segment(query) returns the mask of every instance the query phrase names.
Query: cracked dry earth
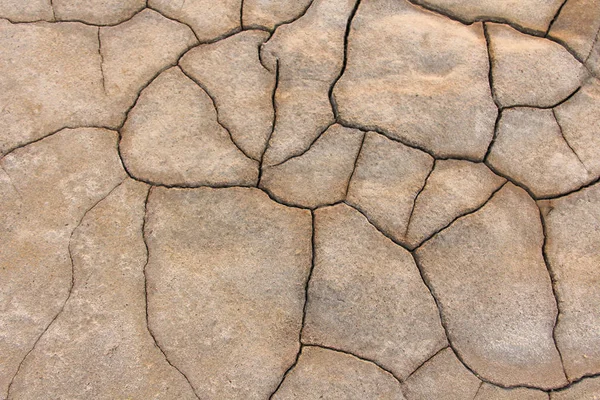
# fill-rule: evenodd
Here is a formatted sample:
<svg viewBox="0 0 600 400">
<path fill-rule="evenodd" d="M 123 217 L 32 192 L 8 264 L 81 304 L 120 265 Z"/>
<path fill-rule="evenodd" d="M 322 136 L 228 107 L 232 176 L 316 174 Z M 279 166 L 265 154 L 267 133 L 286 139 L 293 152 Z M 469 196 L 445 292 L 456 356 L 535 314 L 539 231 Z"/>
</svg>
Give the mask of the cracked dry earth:
<svg viewBox="0 0 600 400">
<path fill-rule="evenodd" d="M 600 0 L 4 0 L 0 0 L 0 399 L 328 399 L 587 400 L 600 398 Z"/>
</svg>

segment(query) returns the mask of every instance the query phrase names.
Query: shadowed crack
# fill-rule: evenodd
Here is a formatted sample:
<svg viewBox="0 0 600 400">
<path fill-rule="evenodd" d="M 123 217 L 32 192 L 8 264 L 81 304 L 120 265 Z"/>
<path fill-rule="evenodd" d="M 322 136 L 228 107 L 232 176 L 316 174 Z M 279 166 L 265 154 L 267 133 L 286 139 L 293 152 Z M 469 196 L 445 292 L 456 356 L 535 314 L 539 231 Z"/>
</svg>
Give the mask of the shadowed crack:
<svg viewBox="0 0 600 400">
<path fill-rule="evenodd" d="M 366 139 L 366 132 L 363 132 L 363 135 L 362 140 L 357 152 L 354 163 L 352 171 L 348 179 L 348 181 L 346 187 L 344 198 L 345 200 L 347 199 L 351 183 L 352 180 L 355 174 L 360 156 Z"/>
<path fill-rule="evenodd" d="M 437 160 L 434 159 L 432 166 L 430 170 L 425 178 L 422 186 L 416 194 L 414 198 L 406 227 L 404 234 L 405 238 L 408 234 L 409 230 L 412 220 L 416 205 L 418 199 L 423 191 L 424 191 L 429 179 L 433 172 L 434 171 Z"/>
<path fill-rule="evenodd" d="M 314 2 L 314 0 L 311 0 L 306 6 L 301 13 L 287 20 L 279 22 L 280 23 L 275 24 L 273 29 L 271 30 L 263 26 L 259 25 L 252 24 L 244 26 L 242 25 L 243 30 L 247 30 L 254 29 L 262 30 L 270 33 L 269 40 L 280 26 L 289 25 L 303 17 L 308 11 Z"/>
<path fill-rule="evenodd" d="M 59 310 L 58 311 L 36 339 L 32 346 L 22 359 L 17 368 L 8 385 L 6 398 L 10 400 L 10 397 L 12 386 L 23 365 L 30 354 L 34 350 L 41 339 L 62 313 L 72 294 L 75 282 L 75 271 L 72 247 L 72 241 L 75 234 L 89 213 L 104 200 L 108 197 L 119 187 L 120 187 L 127 178 L 125 178 L 115 186 L 104 196 L 87 209 L 79 220 L 77 224 L 70 234 L 67 247 L 71 266 L 71 278 L 67 295 Z"/>
<path fill-rule="evenodd" d="M 148 212 L 148 202 L 154 187 L 150 187 L 147 194 L 144 204 L 144 215 L 142 225 L 142 237 L 146 252 L 146 261 L 143 268 L 144 282 L 145 311 L 146 325 L 149 333 L 155 345 L 160 351 L 164 357 L 167 363 L 183 376 L 189 385 L 196 397 L 200 400 L 200 397 L 186 374 L 174 365 L 169 359 L 166 353 L 158 342 L 154 333 L 150 327 L 149 321 L 148 302 L 148 285 L 147 268 L 150 258 L 150 253 L 146 235 L 146 228 Z"/>
<path fill-rule="evenodd" d="M 277 119 L 277 109 L 276 94 L 279 86 L 280 76 L 280 67 L 279 60 L 275 59 L 275 83 L 271 97 L 273 110 L 273 118 L 271 130 L 267 138 L 265 148 L 262 153 L 259 162 L 259 166 L 257 183 L 256 187 L 260 187 L 262 176 L 264 160 L 265 155 L 270 145 L 276 125 Z M 265 67 L 261 58 L 261 52 L 259 47 L 259 60 L 264 69 L 270 70 Z"/>
<path fill-rule="evenodd" d="M 563 1 L 560 6 L 557 10 L 546 31 L 544 35 L 544 37 L 546 37 L 547 38 L 552 27 L 558 18 L 561 12 L 566 4 L 568 0 L 563 0 Z"/>
<path fill-rule="evenodd" d="M 596 33 L 596 35 L 591 47 L 587 55 L 584 60 L 584 64 L 586 64 L 589 60 L 593 52 L 594 48 L 598 42 L 600 35 L 600 27 L 599 27 Z M 596 76 L 593 74 L 592 74 L 592 75 Z M 589 67 L 588 70 L 589 72 Z"/>
<path fill-rule="evenodd" d="M 475 400 L 477 397 L 484 383 L 485 382 L 481 381 L 477 390 L 474 395 L 473 400 Z"/>
<path fill-rule="evenodd" d="M 581 159 L 578 154 L 571 145 L 565 136 L 563 130 L 556 113 L 555 109 L 552 109 L 552 113 L 555 120 L 559 128 L 559 129 L 561 136 L 566 144 L 587 172 L 590 173 L 590 172 L 585 164 Z"/>
<path fill-rule="evenodd" d="M 443 351 L 449 348 L 449 345 L 447 345 L 442 348 L 436 351 L 429 357 L 425 360 L 407 376 L 404 380 L 405 381 L 406 381 L 418 371 L 422 368 Z"/>
<path fill-rule="evenodd" d="M 547 106 L 539 106 L 533 105 L 519 104 L 508 106 L 502 107 L 502 110 L 521 108 L 530 108 L 544 110 L 552 109 L 557 107 L 567 102 L 581 90 L 583 85 L 580 85 L 572 92 L 564 98 L 554 104 Z"/>
<path fill-rule="evenodd" d="M 98 47 L 98 52 L 100 59 L 100 64 L 101 80 L 103 91 L 105 95 L 107 94 L 105 81 L 104 64 L 104 58 L 102 52 L 101 35 L 100 28 L 99 26 L 97 31 Z"/>
</svg>

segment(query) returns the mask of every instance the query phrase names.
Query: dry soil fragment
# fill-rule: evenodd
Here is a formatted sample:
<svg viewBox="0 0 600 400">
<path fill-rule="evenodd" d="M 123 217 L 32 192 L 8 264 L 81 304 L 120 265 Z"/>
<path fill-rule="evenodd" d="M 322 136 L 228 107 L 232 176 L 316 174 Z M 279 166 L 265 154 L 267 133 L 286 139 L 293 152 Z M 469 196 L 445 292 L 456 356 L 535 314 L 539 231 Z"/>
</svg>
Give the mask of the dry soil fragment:
<svg viewBox="0 0 600 400">
<path fill-rule="evenodd" d="M 566 98 L 580 86 L 588 74 L 584 66 L 578 61 L 562 46 L 547 39 L 535 37 L 521 33 L 510 27 L 498 24 L 486 24 L 490 39 L 490 51 L 493 62 L 492 67 L 492 75 L 494 91 L 499 102 L 504 107 L 518 105 L 545 107 L 549 107 L 560 102 Z"/>
<path fill-rule="evenodd" d="M 9 383 L 23 357 L 32 347 L 35 341 L 58 312 L 66 299 L 71 281 L 71 262 L 68 249 L 71 234 L 87 210 L 104 197 L 125 178 L 116 149 L 117 133 L 98 129 L 78 129 L 62 131 L 50 137 L 15 151 L 3 158 L 0 163 L 1 170 L 5 171 L 1 190 L 0 217 L 0 281 L 3 285 L 0 294 L 0 395 L 4 397 Z"/>
<path fill-rule="evenodd" d="M 542 391 L 531 389 L 522 388 L 506 389 L 486 383 L 483 383 L 474 400 L 549 400 L 549 395 Z"/>
<path fill-rule="evenodd" d="M 214 96 L 222 123 L 230 130 L 233 137 L 246 154 L 257 160 L 261 158 L 272 130 L 274 115 L 272 96 L 275 84 L 275 75 L 262 66 L 259 59 L 259 46 L 269 37 L 268 33 L 261 31 L 246 31 L 215 43 L 201 46 L 192 50 L 183 57 L 180 64 L 183 70 L 204 86 L 209 93 Z"/>
<path fill-rule="evenodd" d="M 549 36 L 556 39 L 565 44 L 577 54 L 580 59 L 585 60 L 590 53 L 600 26 L 600 3 L 596 0 L 568 0 L 565 4 L 556 20 L 553 24 L 549 32 Z"/>
<path fill-rule="evenodd" d="M 596 377 L 594 378 L 589 378 L 577 383 L 565 390 L 557 392 L 553 392 L 549 395 L 551 400 L 596 400 L 600 399 L 600 377 Z"/>
<path fill-rule="evenodd" d="M 377 399 L 396 400 L 404 400 L 400 384 L 388 373 L 371 363 L 359 359 L 350 355 L 317 347 L 307 346 L 302 349 L 298 363 L 289 373 L 282 385 L 273 397 L 274 400 L 317 400 L 321 399 L 340 400 L 373 400 Z"/>
<path fill-rule="evenodd" d="M 295 19 L 301 16 L 304 11 L 310 6 L 313 0 L 297 0 L 293 1 L 283 0 L 245 0 L 243 3 L 243 22 L 244 28 L 260 27 L 270 30 L 274 30 L 275 26 Z"/>
<path fill-rule="evenodd" d="M 5 18 L 15 22 L 19 22 L 38 21 L 43 20 L 48 21 L 52 21 L 54 18 L 51 1 L 49 0 L 0 0 L 0 18 Z"/>
<path fill-rule="evenodd" d="M 74 234 L 71 247 L 74 263 L 74 289 L 63 311 L 29 355 L 14 383 L 11 393 L 13 399 L 54 398 L 82 398 L 196 399 L 193 391 L 183 376 L 166 361 L 147 330 L 145 306 L 143 269 L 146 262 L 146 249 L 141 235 L 145 201 L 148 189 L 146 185 L 128 180 L 88 213 Z"/>
<path fill-rule="evenodd" d="M 306 153 L 301 156 L 291 159 L 278 166 L 264 168 L 261 182 L 261 186 L 286 203 L 313 208 L 324 205 L 344 200 L 348 186 L 361 145 L 364 135 L 361 131 L 343 127 L 339 125 L 332 125 L 314 144 Z"/>
<path fill-rule="evenodd" d="M 113 27 L 100 28 L 101 51 L 103 58 L 103 69 L 106 91 L 109 96 L 116 97 L 123 97 L 127 105 L 133 104 L 141 88 L 145 85 L 160 71 L 166 67 L 175 63 L 182 53 L 197 42 L 192 30 L 184 25 L 168 19 L 153 10 L 144 10 L 129 21 Z"/>
<path fill-rule="evenodd" d="M 0 20 L 0 91 L 0 103 L 2 107 L 0 114 L 0 155 L 15 147 L 40 138 L 66 126 L 117 126 L 123 118 L 124 108 L 108 99 L 104 93 L 98 37 L 98 28 L 78 23 L 65 23 L 11 24 L 7 21 Z"/>
<path fill-rule="evenodd" d="M 596 177 L 600 174 L 600 81 L 596 80 L 590 80 L 590 82 L 582 87 L 582 89 L 566 102 L 555 108 L 556 117 L 562 128 L 563 135 L 589 171 Z"/>
<path fill-rule="evenodd" d="M 404 239 L 410 247 L 415 247 L 435 232 L 446 226 L 458 217 L 476 209 L 485 203 L 492 194 L 496 190 L 506 181 L 492 172 L 482 163 L 476 163 L 460 160 L 437 160 L 433 170 L 427 179 L 427 183 L 415 202 L 412 216 Z"/>
<path fill-rule="evenodd" d="M 170 18 L 175 19 L 190 26 L 196 34 L 199 40 L 203 42 L 212 41 L 241 29 L 240 20 L 241 0 L 148 0 L 148 6 L 160 12 Z"/>
<path fill-rule="evenodd" d="M 562 135 L 561 129 L 553 115 L 553 111 L 548 109 L 520 108 L 505 110 L 499 122 L 497 136 L 488 158 L 490 165 L 503 174 L 526 186 L 537 196 L 541 197 L 556 196 L 574 190 L 591 181 L 593 177 L 589 172 Z"/>
<path fill-rule="evenodd" d="M 122 130 L 121 148 L 125 164 L 132 175 L 138 178 L 167 185 L 251 185 L 256 182 L 258 175 L 258 163 L 246 157 L 234 144 L 226 131 L 217 121 L 217 114 L 210 97 L 197 85 L 183 74 L 179 68 L 175 67 L 164 72 L 151 83 L 142 93 L 136 105 L 131 111 Z"/>
<path fill-rule="evenodd" d="M 426 153 L 414 149 L 375 133 L 369 132 L 366 137 L 348 191 L 348 202 L 359 209 L 368 216 L 378 228 L 399 241 L 403 241 L 416 196 L 422 188 L 433 166 L 433 158 Z"/>
<path fill-rule="evenodd" d="M 410 253 L 381 234 L 359 213 L 345 204 L 321 209 L 315 211 L 315 265 L 309 286 L 307 312 L 302 341 L 340 349 L 377 362 L 400 378 L 405 378 L 429 357 L 447 344 L 435 303 L 423 281 Z"/>
<path fill-rule="evenodd" d="M 314 139 L 333 122 L 334 116 L 329 97 L 330 87 L 341 72 L 344 58 L 344 36 L 349 18 L 357 0 L 315 0 L 304 16 L 292 23 L 278 28 L 270 40 L 263 45 L 261 55 L 265 64 L 274 72 L 278 59 L 279 71 L 279 82 L 275 98 L 277 118 L 274 131 L 264 159 L 266 165 L 277 164 L 307 149 Z"/>
<path fill-rule="evenodd" d="M 427 149 L 441 156 L 457 156 L 482 160 L 492 136 L 497 109 L 492 100 L 488 79 L 489 70 L 485 39 L 481 25 L 465 26 L 449 19 L 423 10 L 403 0 L 373 0 L 362 2 L 354 19 L 349 37 L 347 69 L 333 91 L 342 120 L 369 128 L 378 127 L 393 136 Z"/>
<path fill-rule="evenodd" d="M 505 386 L 526 385 L 545 389 L 560 387 L 567 383 L 562 368 L 560 357 L 553 340 L 553 328 L 557 312 L 556 301 L 553 295 L 550 278 L 542 254 L 543 234 L 538 207 L 525 191 L 509 183 L 504 186 L 482 209 L 458 220 L 417 250 L 418 259 L 440 303 L 452 343 L 467 364 L 483 378 Z"/>
<path fill-rule="evenodd" d="M 102 25 L 117 24 L 126 20 L 142 9 L 146 6 L 146 0 L 52 0 L 55 15 L 57 20 L 77 20 L 96 25 Z"/>
<path fill-rule="evenodd" d="M 409 400 L 453 399 L 460 400 L 473 399 L 480 385 L 480 381 L 470 371 L 466 369 L 456 357 L 451 349 L 447 347 L 426 363 L 407 379 L 405 386 L 405 394 Z"/>
<path fill-rule="evenodd" d="M 545 218 L 547 230 L 547 245 L 546 249 L 550 265 L 555 275 L 558 294 L 560 301 L 560 313 L 556 331 L 556 340 L 562 355 L 568 377 L 572 380 L 600 372 L 600 204 L 600 183 L 572 195 L 548 202 L 549 212 Z"/>
<path fill-rule="evenodd" d="M 468 23 L 483 20 L 488 20 L 511 23 L 526 29 L 540 33 L 545 33 L 550 23 L 564 0 L 414 0 L 414 2 L 439 11 L 444 14 L 452 16 Z"/>
<path fill-rule="evenodd" d="M 219 189 L 203 188 L 199 189 L 155 189 L 151 194 L 148 207 L 147 238 L 150 256 L 147 272 L 148 279 L 149 325 L 171 362 L 188 376 L 197 393 L 207 399 L 264 399 L 275 390 L 283 374 L 294 362 L 299 346 L 298 340 L 305 298 L 305 286 L 311 264 L 311 217 L 308 211 L 285 207 L 272 201 L 259 189 L 241 188 Z"/>
</svg>

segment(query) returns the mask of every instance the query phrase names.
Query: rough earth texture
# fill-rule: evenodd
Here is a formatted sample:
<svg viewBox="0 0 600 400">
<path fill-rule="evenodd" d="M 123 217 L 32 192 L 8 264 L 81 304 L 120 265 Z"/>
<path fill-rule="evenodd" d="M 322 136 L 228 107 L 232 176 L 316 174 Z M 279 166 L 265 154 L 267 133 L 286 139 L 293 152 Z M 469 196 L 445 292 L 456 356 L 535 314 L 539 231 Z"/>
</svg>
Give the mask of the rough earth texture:
<svg viewBox="0 0 600 400">
<path fill-rule="evenodd" d="M 81 399 L 474 400 L 600 400 L 600 0 L 0 0 L 0 400 Z"/>
</svg>

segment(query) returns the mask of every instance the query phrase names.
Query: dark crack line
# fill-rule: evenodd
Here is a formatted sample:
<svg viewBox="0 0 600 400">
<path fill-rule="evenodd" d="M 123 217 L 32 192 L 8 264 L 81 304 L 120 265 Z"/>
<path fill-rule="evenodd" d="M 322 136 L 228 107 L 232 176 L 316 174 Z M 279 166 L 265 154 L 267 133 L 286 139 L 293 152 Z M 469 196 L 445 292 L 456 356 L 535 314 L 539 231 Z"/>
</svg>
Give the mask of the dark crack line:
<svg viewBox="0 0 600 400">
<path fill-rule="evenodd" d="M 199 88 L 205 92 L 212 102 L 216 113 L 216 119 L 218 124 L 227 132 L 229 137 L 231 141 L 234 145 L 243 155 L 251 160 L 258 162 L 260 161 L 247 154 L 243 149 L 236 141 L 233 136 L 229 128 L 224 125 L 221 120 L 219 109 L 216 99 L 201 82 L 193 77 L 189 74 L 185 70 L 181 65 L 178 65 L 179 70 L 190 80 L 196 84 Z"/>
<path fill-rule="evenodd" d="M 485 160 L 484 163 L 493 173 L 505 179 L 514 185 L 526 191 L 533 200 L 539 200 L 544 199 L 537 196 L 533 193 L 529 187 L 510 176 L 501 172 L 490 163 L 489 160 Z"/>
<path fill-rule="evenodd" d="M 540 106 L 524 104 L 518 104 L 507 106 L 501 107 L 502 111 L 507 110 L 521 108 L 529 108 L 542 110 L 546 110 L 556 108 L 570 100 L 573 97 L 582 89 L 583 85 L 580 85 L 574 90 L 564 98 L 559 101 L 558 102 L 548 106 Z"/>
<path fill-rule="evenodd" d="M 475 393 L 474 398 L 473 396 L 473 400 L 476 400 L 478 395 L 481 390 L 484 383 L 485 382 L 481 381 L 476 392 Z"/>
<path fill-rule="evenodd" d="M 557 311 L 553 325 L 552 332 L 552 338 L 556 349 L 559 355 L 563 373 L 568 383 L 570 381 L 566 371 L 562 353 L 556 338 L 556 330 L 560 318 L 561 312 L 560 302 L 558 294 L 557 281 L 556 275 L 552 267 L 547 253 L 548 237 L 547 228 L 544 214 L 538 203 L 536 201 L 536 205 L 538 208 L 540 221 L 542 228 L 543 240 L 541 250 L 545 266 L 550 277 L 552 293 L 556 303 Z"/>
<path fill-rule="evenodd" d="M 188 27 L 189 28 L 199 44 L 202 44 L 202 42 L 199 38 L 197 34 L 190 24 L 180 21 L 174 18 L 169 17 L 159 10 L 148 4 L 148 0 L 146 2 L 146 8 L 151 10 L 159 14 L 165 18 L 172 21 L 182 24 Z"/>
<path fill-rule="evenodd" d="M 348 178 L 345 192 L 344 197 L 344 201 L 347 200 L 352 180 L 356 172 L 360 156 L 364 147 L 364 144 L 366 140 L 367 133 L 363 131 L 363 136 L 360 145 L 356 154 L 353 166 L 352 171 Z"/>
<path fill-rule="evenodd" d="M 308 347 L 312 347 L 319 348 L 343 354 L 350 356 L 359 360 L 370 364 L 375 366 L 395 379 L 401 388 L 403 382 L 401 378 L 397 376 L 390 370 L 382 366 L 381 364 L 374 360 L 360 356 L 352 352 L 329 346 L 313 343 L 305 343 L 304 346 Z"/>
<path fill-rule="evenodd" d="M 152 339 L 156 347 L 162 354 L 168 364 L 184 377 L 196 397 L 200 400 L 200 396 L 199 396 L 187 375 L 173 364 L 169 359 L 166 353 L 158 342 L 154 333 L 150 327 L 149 318 L 148 285 L 147 267 L 149 263 L 150 257 L 149 247 L 146 235 L 146 228 L 148 216 L 148 204 L 150 196 L 154 188 L 150 186 L 144 204 L 144 215 L 142 223 L 142 237 L 146 251 L 146 261 L 143 267 L 144 283 L 145 311 L 146 324 L 148 332 Z"/>
<path fill-rule="evenodd" d="M 244 1 L 246 0 L 240 0 L 240 29 L 243 30 L 244 30 L 243 16 L 244 12 Z"/>
<path fill-rule="evenodd" d="M 293 159 L 298 158 L 306 154 L 313 146 L 323 135 L 324 133 L 334 125 L 335 125 L 335 122 L 330 122 L 326 127 L 322 129 L 314 139 L 312 139 L 308 147 L 304 149 L 299 152 L 295 153 L 284 160 L 275 164 L 274 164 L 267 166 L 271 168 L 279 166 Z"/>
<path fill-rule="evenodd" d="M 304 8 L 301 13 L 287 20 L 278 23 L 274 25 L 273 29 L 269 29 L 263 26 L 254 24 L 246 25 L 243 30 L 255 29 L 264 31 L 269 33 L 270 35 L 267 41 L 274 35 L 276 31 L 279 27 L 291 24 L 298 20 L 304 16 L 305 16 L 308 11 L 314 2 L 314 0 L 311 0 Z"/>
<path fill-rule="evenodd" d="M 54 20 L 50 21 L 44 20 L 22 21 L 14 21 L 9 18 L 5 17 L 0 17 L 0 20 L 5 20 L 14 25 L 22 25 L 44 23 L 58 24 L 61 23 L 79 23 L 87 26 L 94 27 L 114 27 L 122 24 L 127 22 L 131 20 L 144 10 L 149 7 L 144 6 L 135 12 L 127 18 L 110 24 L 95 24 L 87 22 L 83 20 L 77 19 L 57 19 L 54 7 L 53 0 L 50 1 L 51 9 Z"/>
<path fill-rule="evenodd" d="M 554 200 L 566 197 L 584 190 L 590 187 L 600 183 L 600 177 L 597 178 L 591 182 L 571 191 L 559 195 L 538 198 L 535 200 Z"/>
<path fill-rule="evenodd" d="M 436 351 L 430 356 L 426 359 L 408 375 L 404 380 L 405 382 L 407 381 L 416 373 L 427 364 L 443 351 L 449 348 L 449 345 L 445 345 L 440 349 Z"/>
<path fill-rule="evenodd" d="M 53 21 L 56 21 L 56 15 L 54 7 L 53 0 L 49 0 L 51 10 L 52 14 Z"/>
<path fill-rule="evenodd" d="M 275 70 L 275 84 L 273 89 L 271 98 L 273 110 L 273 118 L 271 130 L 267 138 L 264 149 L 261 155 L 259 162 L 259 168 L 258 175 L 259 173 L 256 187 L 260 187 L 261 185 L 262 174 L 264 166 L 264 158 L 266 153 L 270 146 L 271 141 L 276 127 L 277 121 L 277 105 L 276 96 L 279 85 L 280 79 L 280 66 L 279 61 L 280 60 L 276 59 Z M 260 48 L 259 51 L 259 60 L 264 69 L 270 70 L 265 67 L 262 61 Z"/>
<path fill-rule="evenodd" d="M 561 12 L 566 4 L 568 0 L 563 0 L 563 1 L 557 10 L 547 29 L 544 35 L 545 39 L 546 38 L 548 37 L 552 27 L 558 18 Z"/>
<path fill-rule="evenodd" d="M 58 311 L 36 339 L 31 348 L 27 352 L 19 364 L 15 373 L 12 377 L 8 385 L 6 398 L 9 399 L 13 383 L 21 370 L 28 357 L 35 349 L 41 339 L 63 312 L 73 292 L 75 284 L 75 265 L 73 257 L 72 244 L 73 238 L 78 229 L 82 224 L 89 212 L 90 212 L 104 200 L 108 197 L 118 188 L 122 185 L 127 178 L 125 178 L 115 186 L 105 195 L 97 201 L 89 208 L 84 213 L 73 230 L 71 232 L 67 248 L 71 265 L 71 278 L 67 295 L 64 301 Z"/>
<path fill-rule="evenodd" d="M 600 25 L 597 31 L 595 38 L 592 43 L 591 47 L 587 55 L 584 60 L 584 64 L 585 64 L 587 64 L 599 39 L 600 35 Z M 588 71 L 591 73 L 590 69 L 588 67 Z M 595 77 L 595 74 L 591 74 L 594 75 Z M 586 69 L 587 67 L 587 65 L 586 65 Z"/>
<path fill-rule="evenodd" d="M 315 256 L 316 252 L 315 237 L 316 232 L 315 225 L 315 216 L 314 211 L 311 210 L 311 263 L 304 287 L 304 301 L 301 322 L 301 326 L 298 335 L 299 348 L 294 361 L 293 362 L 284 373 L 277 386 L 269 397 L 270 400 L 271 400 L 280 388 L 288 375 L 296 366 L 303 350 L 304 346 L 302 340 L 302 335 L 305 325 L 308 306 L 309 298 L 309 287 L 315 266 Z"/>
<path fill-rule="evenodd" d="M 435 168 L 437 160 L 434 158 L 431 168 L 425 178 L 423 184 L 419 190 L 414 197 L 411 209 L 405 230 L 404 235 L 405 239 L 408 234 L 409 230 L 413 217 L 417 202 L 420 196 L 425 189 L 429 179 L 433 172 Z"/>
<path fill-rule="evenodd" d="M 497 115 L 494 126 L 493 135 L 491 140 L 489 144 L 483 159 L 485 164 L 488 160 L 496 141 L 498 134 L 499 124 L 503 114 L 503 110 L 499 108 Z"/>
<path fill-rule="evenodd" d="M 104 58 L 102 53 L 101 36 L 100 28 L 99 26 L 97 31 L 98 47 L 98 52 L 100 59 L 100 64 L 101 82 L 104 94 L 107 95 L 105 79 L 104 66 Z"/>
<path fill-rule="evenodd" d="M 585 375 L 577 379 L 570 381 L 570 383 L 562 387 L 554 389 L 548 390 L 543 390 L 544 392 L 549 393 L 558 393 L 569 389 L 575 385 L 579 383 L 588 379 L 591 379 L 600 378 L 600 373 L 595 373 L 597 374 L 591 374 Z"/>
<path fill-rule="evenodd" d="M 493 76 L 494 76 L 493 70 L 494 62 L 494 56 L 492 51 L 491 38 L 489 34 L 488 28 L 486 22 L 482 23 L 482 24 L 486 45 L 488 56 L 488 62 L 489 66 L 488 79 L 490 90 L 491 95 L 496 107 L 500 110 L 501 106 L 497 98 L 495 90 L 494 80 Z"/>
<path fill-rule="evenodd" d="M 328 93 L 329 100 L 333 111 L 335 120 L 339 122 L 340 118 L 337 103 L 333 94 L 336 85 L 343 75 L 347 67 L 348 59 L 348 50 L 349 38 L 354 18 L 361 3 L 361 0 L 355 0 L 355 4 L 348 18 L 344 35 L 343 48 L 343 56 L 342 65 L 338 75 L 333 81 L 330 86 Z"/>
<path fill-rule="evenodd" d="M 552 109 L 552 113 L 555 120 L 559 129 L 561 136 L 566 144 L 575 156 L 580 163 L 588 173 L 589 174 L 590 172 L 585 164 L 581 159 L 578 154 L 575 150 L 571 145 L 564 134 L 564 132 L 561 124 L 560 123 L 557 115 L 555 109 Z"/>
</svg>

